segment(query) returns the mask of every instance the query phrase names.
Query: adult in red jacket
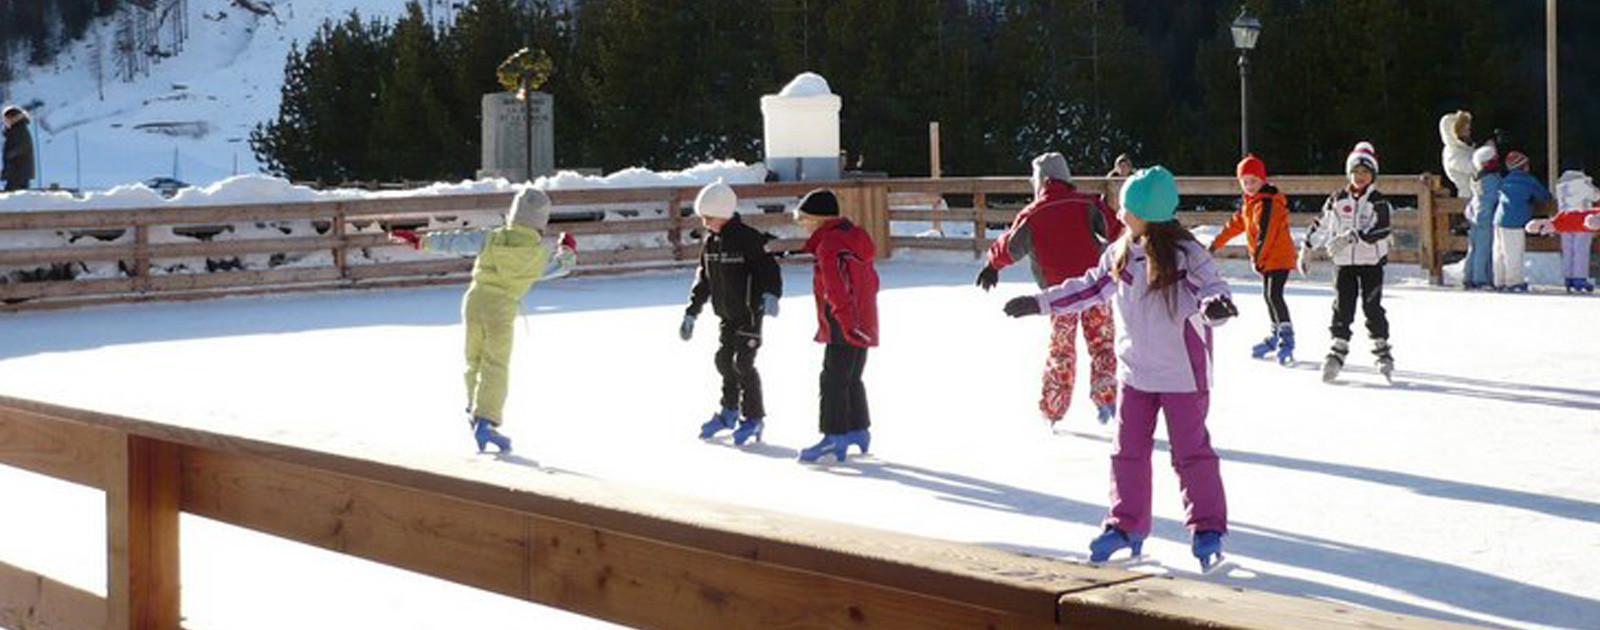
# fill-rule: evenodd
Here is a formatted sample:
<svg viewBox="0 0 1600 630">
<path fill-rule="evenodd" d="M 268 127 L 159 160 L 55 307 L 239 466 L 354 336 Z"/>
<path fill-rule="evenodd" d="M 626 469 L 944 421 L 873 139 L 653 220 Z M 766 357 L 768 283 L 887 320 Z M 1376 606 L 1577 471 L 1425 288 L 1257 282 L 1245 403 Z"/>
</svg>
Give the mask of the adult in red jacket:
<svg viewBox="0 0 1600 630">
<path fill-rule="evenodd" d="M 1034 200 L 1019 213 L 1009 230 L 990 246 L 986 267 L 980 272 L 976 284 L 987 291 L 998 282 L 999 270 L 1029 256 L 1035 281 L 1043 289 L 1080 276 L 1097 265 L 1104 246 L 1119 236 L 1123 226 L 1100 196 L 1080 192 L 1074 187 L 1068 163 L 1059 152 L 1042 154 L 1033 161 Z M 1115 414 L 1116 360 L 1114 349 L 1115 325 L 1109 303 L 1074 313 L 1051 315 L 1052 335 L 1044 373 L 1040 409 L 1043 416 L 1053 424 L 1064 417 L 1070 405 L 1075 378 L 1076 355 L 1075 342 L 1081 326 L 1091 359 L 1090 398 L 1097 407 L 1099 420 L 1106 423 Z"/>
<path fill-rule="evenodd" d="M 875 249 L 871 236 L 841 215 L 838 199 L 830 190 L 817 190 L 805 195 L 795 212 L 796 219 L 810 236 L 803 250 L 814 255 L 813 292 L 817 309 L 818 326 L 815 341 L 825 344 L 824 364 L 820 379 L 820 427 L 823 437 L 820 442 L 801 451 L 800 461 L 813 462 L 829 454 L 843 462 L 850 445 L 855 445 L 865 454 L 870 444 L 870 415 L 862 376 L 869 348 L 879 345 L 876 296 L 880 284 L 874 267 Z"/>
</svg>

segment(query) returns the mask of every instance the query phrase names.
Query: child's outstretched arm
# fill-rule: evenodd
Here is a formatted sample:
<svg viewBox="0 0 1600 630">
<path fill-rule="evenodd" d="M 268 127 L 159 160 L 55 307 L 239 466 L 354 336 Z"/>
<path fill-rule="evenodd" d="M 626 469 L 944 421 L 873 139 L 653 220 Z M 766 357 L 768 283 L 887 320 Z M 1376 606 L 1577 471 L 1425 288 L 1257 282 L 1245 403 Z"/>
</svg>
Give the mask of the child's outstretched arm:
<svg viewBox="0 0 1600 630">
<path fill-rule="evenodd" d="M 459 255 L 476 255 L 481 252 L 487 242 L 489 232 L 485 230 L 453 230 L 449 231 L 439 231 L 422 234 L 419 249 Z"/>
<path fill-rule="evenodd" d="M 1101 257 L 1099 265 L 1088 270 L 1084 275 L 1066 280 L 1037 295 L 1021 296 L 1008 301 L 1004 312 L 1013 317 L 1048 313 L 1052 314 L 1078 312 L 1106 301 L 1116 290 L 1115 276 L 1110 272 L 1113 250 L 1109 248 Z"/>
<path fill-rule="evenodd" d="M 1214 252 L 1224 246 L 1236 236 L 1244 232 L 1245 228 L 1245 213 L 1248 201 L 1242 203 L 1240 209 L 1236 211 L 1208 246 L 1209 251 Z"/>
</svg>

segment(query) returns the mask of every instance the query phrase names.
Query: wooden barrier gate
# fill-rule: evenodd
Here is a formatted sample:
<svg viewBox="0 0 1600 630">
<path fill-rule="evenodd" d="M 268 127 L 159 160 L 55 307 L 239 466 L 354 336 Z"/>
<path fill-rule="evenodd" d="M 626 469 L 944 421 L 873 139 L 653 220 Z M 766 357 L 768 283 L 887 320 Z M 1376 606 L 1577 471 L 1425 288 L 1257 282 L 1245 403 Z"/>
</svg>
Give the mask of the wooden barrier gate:
<svg viewBox="0 0 1600 630">
<path fill-rule="evenodd" d="M 1229 587 L 1041 558 L 647 491 L 578 476 L 534 474 L 514 486 L 449 476 L 415 463 L 376 461 L 0 396 L 0 463 L 103 490 L 107 498 L 108 597 L 104 598 L 0 562 L 0 626 L 21 629 L 175 630 L 180 627 L 179 516 L 180 511 L 524 600 L 635 627 L 692 630 L 708 628 L 1123 629 L 1449 629 L 1467 626 Z"/>
</svg>

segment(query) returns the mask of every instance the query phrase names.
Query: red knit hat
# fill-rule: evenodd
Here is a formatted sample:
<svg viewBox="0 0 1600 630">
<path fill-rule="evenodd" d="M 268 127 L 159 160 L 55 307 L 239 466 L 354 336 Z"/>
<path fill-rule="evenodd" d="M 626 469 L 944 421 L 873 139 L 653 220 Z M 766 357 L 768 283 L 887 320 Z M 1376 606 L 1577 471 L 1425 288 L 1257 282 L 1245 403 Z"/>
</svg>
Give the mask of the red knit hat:
<svg viewBox="0 0 1600 630">
<path fill-rule="evenodd" d="M 1265 163 L 1260 159 L 1252 154 L 1247 154 L 1238 164 L 1236 170 L 1236 177 L 1242 177 L 1247 174 L 1254 175 L 1263 180 L 1267 180 L 1267 173 Z"/>
<path fill-rule="evenodd" d="M 1527 155 L 1517 151 L 1511 151 L 1506 158 L 1506 166 L 1511 169 L 1518 170 L 1528 170 L 1530 161 Z"/>
</svg>

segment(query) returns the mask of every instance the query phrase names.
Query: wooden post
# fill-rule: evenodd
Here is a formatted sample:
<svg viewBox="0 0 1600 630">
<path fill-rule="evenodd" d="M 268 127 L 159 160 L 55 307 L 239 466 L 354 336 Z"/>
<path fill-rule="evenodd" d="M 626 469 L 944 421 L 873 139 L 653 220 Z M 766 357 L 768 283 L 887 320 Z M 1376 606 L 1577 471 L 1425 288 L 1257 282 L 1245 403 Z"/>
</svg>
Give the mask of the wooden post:
<svg viewBox="0 0 1600 630">
<path fill-rule="evenodd" d="M 133 274 L 137 282 L 137 292 L 142 293 L 148 291 L 150 284 L 151 262 L 149 252 L 149 225 L 140 222 L 135 228 L 135 253 Z"/>
<path fill-rule="evenodd" d="M 332 219 L 331 234 L 339 240 L 333 252 L 334 263 L 341 279 L 349 280 L 348 265 L 348 251 L 349 245 L 346 238 L 347 232 L 347 210 L 345 202 L 338 202 L 334 208 L 334 215 Z"/>
<path fill-rule="evenodd" d="M 1441 257 L 1438 250 L 1436 211 L 1434 200 L 1437 189 L 1435 177 L 1424 175 L 1419 180 L 1421 189 L 1418 194 L 1418 205 L 1419 219 L 1418 223 L 1419 261 L 1428 275 L 1430 283 L 1436 286 L 1443 285 Z"/>
<path fill-rule="evenodd" d="M 974 218 L 974 257 L 983 257 L 987 243 L 986 233 L 987 229 L 986 211 L 987 201 L 986 193 L 979 186 L 975 186 L 973 196 Z"/>
<path fill-rule="evenodd" d="M 180 447 L 174 444 L 119 433 L 107 451 L 106 498 L 108 561 L 107 628 L 111 630 L 180 630 L 179 563 Z"/>
<path fill-rule="evenodd" d="M 1549 178 L 1548 185 L 1553 192 L 1560 173 L 1559 152 L 1559 111 L 1558 107 L 1559 95 L 1557 31 L 1557 0 L 1547 0 L 1547 99 L 1548 143 L 1547 153 Z"/>
<path fill-rule="evenodd" d="M 930 176 L 933 180 L 942 178 L 942 166 L 940 132 L 940 122 L 934 121 L 929 123 L 930 165 Z M 943 235 L 942 219 L 935 218 L 932 226 L 934 230 Z M 930 209 L 939 210 L 939 204 L 935 203 Z"/>
<path fill-rule="evenodd" d="M 682 192 L 675 189 L 673 193 L 667 200 L 667 205 L 666 209 L 667 217 L 671 222 L 671 226 L 668 230 L 668 240 L 673 249 L 673 260 L 678 261 L 684 260 L 685 254 L 682 237 L 683 223 L 680 210 L 682 202 Z"/>
</svg>

